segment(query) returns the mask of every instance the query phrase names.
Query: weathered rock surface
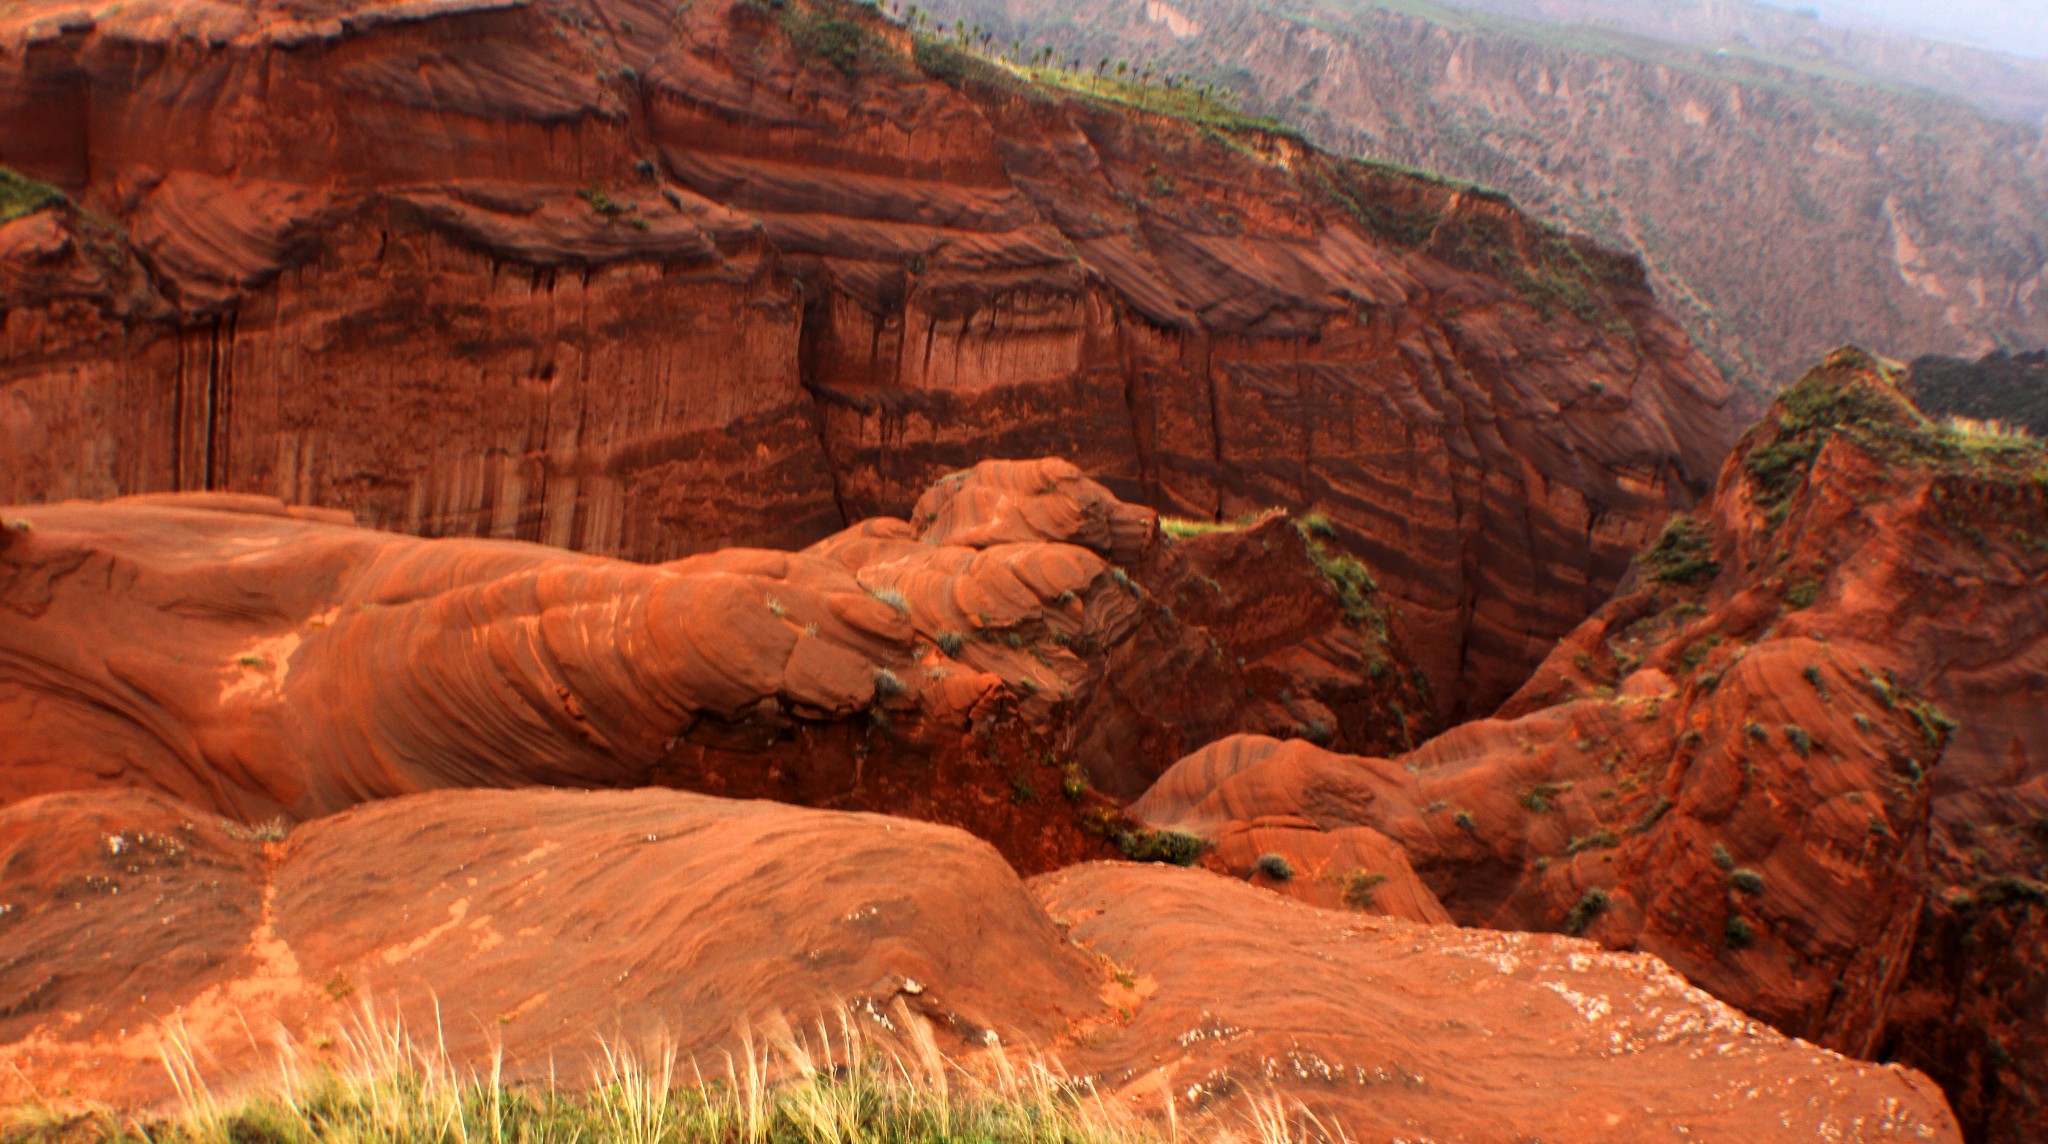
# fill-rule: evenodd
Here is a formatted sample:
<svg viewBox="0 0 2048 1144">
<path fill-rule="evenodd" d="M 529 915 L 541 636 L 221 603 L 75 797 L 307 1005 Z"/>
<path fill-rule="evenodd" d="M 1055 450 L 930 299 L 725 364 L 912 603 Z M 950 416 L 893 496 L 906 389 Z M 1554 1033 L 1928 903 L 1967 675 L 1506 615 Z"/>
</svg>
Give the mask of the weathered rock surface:
<svg viewBox="0 0 2048 1144">
<path fill-rule="evenodd" d="M 1072 923 L 1072 939 L 1134 975 L 1141 999 L 1128 1024 L 1095 1030 L 1068 1057 L 1141 1090 L 1169 1090 L 1182 1107 L 1201 1110 L 1274 1091 L 1302 1101 L 1321 1120 L 1326 1138 L 1393 1139 L 1632 1141 L 1689 1136 L 1704 1139 L 1957 1139 L 1954 1121 L 1932 1082 L 1906 1068 L 1862 1065 L 1783 1036 L 1715 1002 L 1649 955 L 1616 955 L 1568 938 L 1457 929 L 1308 908 L 1200 871 L 1097 863 L 1042 876 L 1031 887 L 1057 922 Z M 1866 1094 L 1873 1083 L 1884 1095 L 1876 1106 Z"/>
<path fill-rule="evenodd" d="M 737 545 L 799 547 L 876 512 L 902 515 L 933 478 L 987 457 L 1065 455 L 1126 499 L 1209 520 L 1279 505 L 1326 512 L 1401 604 L 1439 715 L 1492 709 L 1565 630 L 1604 600 L 1656 522 L 1700 493 L 1746 416 L 1628 262 L 1540 231 L 1501 200 L 1407 177 L 1371 176 L 1285 138 L 1138 113 L 1007 78 L 848 5 L 651 5 L 629 0 L 379 7 L 36 2 L 0 15 L 0 160 L 68 191 L 72 200 L 0 225 L 0 502 L 207 489 L 352 510 L 365 524 L 423 535 L 524 539 L 650 562 Z M 1389 240 L 1386 221 L 1422 212 L 1479 235 L 1476 258 Z"/>
<path fill-rule="evenodd" d="M 901 820 L 666 792 L 452 791 L 381 801 L 302 826 L 283 842 L 260 842 L 161 796 L 136 792 L 62 793 L 0 809 L 0 859 L 11 907 L 0 918 L 0 1098 L 22 1101 L 37 1089 L 134 1108 L 171 1095 L 157 1052 L 168 1038 L 190 1050 L 216 1093 L 269 1075 L 279 1033 L 315 1060 L 366 1000 L 433 1026 L 457 1063 L 480 1062 L 502 1044 L 508 1075 L 578 1082 L 600 1032 L 628 1045 L 656 1033 L 713 1068 L 740 1028 L 803 1021 L 844 1004 L 931 1022 L 956 1052 L 995 1032 L 1014 1047 L 1047 1051 L 1143 1108 L 1161 1113 L 1171 1090 L 1185 1125 L 1242 1121 L 1249 1098 L 1294 1100 L 1352 1133 L 1428 1131 L 1443 1138 L 1497 1139 L 1534 1130 L 1568 1140 L 1628 1141 L 1677 1124 L 1707 1139 L 1955 1139 L 1940 1093 L 1910 1070 L 1864 1066 L 1780 1036 L 1690 988 L 1648 956 L 1616 956 L 1568 939 L 1475 933 L 1308 909 L 1201 872 L 1118 865 L 1083 866 L 1025 886 L 990 847 L 954 830 Z"/>
<path fill-rule="evenodd" d="M 1357 749 L 1393 749 L 1418 733 L 1416 672 L 1394 641 L 1347 616 L 1336 588 L 1309 556 L 1309 537 L 1281 518 L 1219 544 L 1268 543 L 1284 558 L 1215 568 L 1207 539 L 1168 541 L 1150 510 L 1122 503 L 1063 461 L 991 462 L 944 479 L 917 502 L 916 522 L 874 518 L 799 553 L 737 548 L 649 566 L 518 542 L 406 538 L 265 498 L 188 493 L 4 510 L 0 538 L 0 756 L 0 804 L 53 791 L 116 785 L 154 790 L 244 822 L 318 817 L 370 799 L 457 786 L 678 786 L 712 793 L 897 813 L 967 827 L 1032 871 L 1104 852 L 1091 786 L 1123 799 L 1142 791 L 1174 758 L 1213 738 L 1246 728 L 1287 735 L 1306 717 Z M 1283 624 L 1203 628 L 1204 615 L 1148 588 L 1205 594 L 1269 592 L 1291 606 Z"/>
<path fill-rule="evenodd" d="M 47 1095 L 68 1088 L 77 1100 L 154 1101 L 172 1095 L 158 1050 L 168 1032 L 190 1039 L 209 1083 L 251 1079 L 272 1060 L 280 1028 L 305 1046 L 370 1003 L 387 1022 L 394 1008 L 462 1060 L 480 1059 L 502 1040 L 512 1076 L 546 1078 L 551 1061 L 578 1078 L 599 1034 L 633 1045 L 665 1032 L 683 1053 L 710 1056 L 749 1022 L 761 1030 L 777 1013 L 800 1019 L 845 1004 L 886 1009 L 900 996 L 960 1041 L 993 1030 L 1008 1040 L 1041 1043 L 1096 1008 L 1097 966 L 1069 947 L 995 850 L 959 831 L 904 820 L 669 792 L 451 791 L 377 802 L 301 826 L 285 842 L 261 842 L 194 808 L 144 792 L 59 793 L 0 809 L 0 856 L 10 908 L 0 922 L 4 1097 L 25 1100 L 24 1076 Z"/>
<path fill-rule="evenodd" d="M 1799 383 L 1738 449 L 1700 523 L 1681 519 L 1643 559 L 1632 584 L 1563 643 L 1497 718 L 1462 725 L 1396 761 L 1336 755 L 1305 743 L 1232 738 L 1181 761 L 1132 808 L 1142 820 L 1225 839 L 1251 825 L 1285 819 L 1300 842 L 1269 831 L 1265 849 L 1312 855 L 1317 830 L 1382 832 L 1457 920 L 1507 929 L 1562 929 L 1660 956 L 1697 985 L 1780 1028 L 1862 1057 L 1907 1062 L 1942 1081 L 1973 1139 L 2028 1141 L 2048 1130 L 2033 1094 L 2044 1081 L 2040 1015 L 2047 1000 L 2048 773 L 2042 766 L 2048 676 L 2048 509 L 2039 444 L 1937 431 L 1901 396 L 1897 368 L 1845 350 Z M 1212 858 L 1248 874 L 1243 848 Z"/>
</svg>

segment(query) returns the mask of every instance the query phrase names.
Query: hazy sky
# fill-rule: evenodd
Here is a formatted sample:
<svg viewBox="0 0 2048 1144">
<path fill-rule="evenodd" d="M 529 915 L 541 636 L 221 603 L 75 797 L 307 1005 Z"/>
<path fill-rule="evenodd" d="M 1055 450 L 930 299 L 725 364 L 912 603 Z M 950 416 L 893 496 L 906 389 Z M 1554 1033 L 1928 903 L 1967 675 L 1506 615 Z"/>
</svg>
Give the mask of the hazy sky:
<svg viewBox="0 0 2048 1144">
<path fill-rule="evenodd" d="M 1764 0 L 1777 7 L 1818 9 L 1825 21 L 1853 24 L 1876 23 L 1951 39 L 1957 39 L 2020 55 L 2048 57 L 2048 0 Z"/>
</svg>

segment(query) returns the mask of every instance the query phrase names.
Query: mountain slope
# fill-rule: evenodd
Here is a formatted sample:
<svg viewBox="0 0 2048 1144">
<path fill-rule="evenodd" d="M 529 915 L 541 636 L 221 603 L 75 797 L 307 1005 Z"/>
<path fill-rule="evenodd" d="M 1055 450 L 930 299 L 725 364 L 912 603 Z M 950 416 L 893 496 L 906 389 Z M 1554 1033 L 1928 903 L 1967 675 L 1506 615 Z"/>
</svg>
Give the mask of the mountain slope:
<svg viewBox="0 0 2048 1144">
<path fill-rule="evenodd" d="M 1869 78 L 1917 86 L 1969 100 L 2000 117 L 2039 123 L 2048 113 L 2048 60 L 2003 53 L 2035 47 L 2040 30 L 2037 13 L 2030 32 L 2011 49 L 1981 37 L 1972 43 L 1911 33 L 1914 21 L 1856 11 L 1855 3 L 1791 7 L 1736 0 L 1703 4 L 1670 0 L 1464 0 L 1461 6 L 1550 23 L 1581 23 L 1610 26 L 1643 35 L 1751 55 L 1799 68 L 1853 72 Z M 1949 13 L 1909 0 L 1899 10 L 1940 20 Z M 2017 25 L 2029 15 L 2014 3 L 2007 18 Z"/>
<path fill-rule="evenodd" d="M 1660 295 L 1729 375 L 1764 389 L 1845 340 L 1881 346 L 1900 356 L 2048 345 L 2048 158 L 2038 126 L 1996 121 L 1953 99 L 1803 60 L 1684 46 L 1611 29 L 1543 24 L 1417 0 L 1347 3 L 1330 0 L 1125 0 L 938 0 L 932 16 L 983 28 L 998 45 L 1022 41 L 1025 54 L 1045 45 L 1088 68 L 1123 59 L 1229 89 L 1250 109 L 1299 126 L 1319 143 L 1505 189 L 1536 215 L 1642 256 Z"/>
</svg>

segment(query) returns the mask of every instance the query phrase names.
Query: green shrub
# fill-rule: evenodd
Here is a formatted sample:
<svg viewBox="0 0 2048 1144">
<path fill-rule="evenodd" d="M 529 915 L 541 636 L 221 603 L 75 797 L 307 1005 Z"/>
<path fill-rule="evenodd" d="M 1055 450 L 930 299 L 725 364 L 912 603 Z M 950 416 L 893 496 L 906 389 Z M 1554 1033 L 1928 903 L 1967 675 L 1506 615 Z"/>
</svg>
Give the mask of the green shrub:
<svg viewBox="0 0 2048 1144">
<path fill-rule="evenodd" d="M 1619 841 L 1618 837 L 1613 831 L 1603 828 L 1573 839 L 1569 843 L 1566 850 L 1566 855 L 1574 855 L 1588 849 L 1610 849 L 1616 847 Z"/>
<path fill-rule="evenodd" d="M 1078 763 L 1069 762 L 1062 770 L 1062 793 L 1070 801 L 1078 801 L 1090 790 L 1090 784 L 1086 773 Z"/>
<path fill-rule="evenodd" d="M 1602 914 L 1606 911 L 1610 903 L 1609 897 L 1603 889 L 1593 888 L 1585 891 L 1579 900 L 1568 913 L 1564 921 L 1565 932 L 1572 935 L 1580 935 Z"/>
<path fill-rule="evenodd" d="M 950 657 L 957 657 L 964 648 L 966 641 L 965 635 L 959 631 L 948 630 L 937 633 L 935 640 L 937 646 L 941 652 Z"/>
<path fill-rule="evenodd" d="M 1705 524 L 1689 516 L 1681 515 L 1671 519 L 1655 544 L 1638 557 L 1638 561 L 1651 581 L 1689 585 L 1708 580 L 1719 574 L 1721 566 L 1711 558 L 1713 536 Z"/>
<path fill-rule="evenodd" d="M 1817 578 L 1803 577 L 1789 581 L 1784 597 L 1787 606 L 1796 610 L 1810 607 L 1818 600 L 1825 583 Z"/>
<path fill-rule="evenodd" d="M 1725 871 L 1732 871 L 1735 867 L 1735 860 L 1724 844 L 1716 842 L 1712 849 L 1712 860 L 1716 866 Z"/>
<path fill-rule="evenodd" d="M 1374 905 L 1377 887 L 1388 880 L 1388 875 L 1361 870 L 1352 870 L 1344 876 L 1342 886 L 1342 900 L 1347 907 L 1360 910 L 1368 909 Z"/>
<path fill-rule="evenodd" d="M 1140 862 L 1152 862 L 1188 866 L 1196 864 L 1209 845 L 1205 839 L 1185 832 L 1169 830 L 1163 831 L 1145 830 L 1119 832 L 1113 840 L 1119 851 L 1129 860 Z"/>
<path fill-rule="evenodd" d="M 1277 881 L 1290 881 L 1294 876 L 1294 871 L 1288 859 L 1283 855 L 1269 852 L 1259 856 L 1255 864 L 1255 871 Z"/>
<path fill-rule="evenodd" d="M 1174 517 L 1160 517 L 1159 530 L 1170 538 L 1179 540 L 1217 533 L 1241 531 L 1244 526 L 1236 522 L 1216 522 Z"/>
<path fill-rule="evenodd" d="M 1797 753 L 1803 758 L 1810 756 L 1812 749 L 1812 738 L 1801 726 L 1794 724 L 1788 724 L 1783 726 L 1782 730 L 1787 740 Z"/>
<path fill-rule="evenodd" d="M 1293 731 L 1295 737 L 1319 746 L 1328 746 L 1335 738 L 1335 730 L 1320 720 L 1312 720 L 1307 722 L 1296 724 Z"/>
<path fill-rule="evenodd" d="M 1746 867 L 1733 870 L 1728 877 L 1728 882 L 1731 887 L 1746 894 L 1754 895 L 1762 893 L 1765 887 L 1764 877 L 1758 872 Z"/>
<path fill-rule="evenodd" d="M 875 693 L 879 698 L 893 698 L 907 693 L 908 689 L 902 679 L 890 669 L 885 667 L 876 667 L 872 675 Z"/>
<path fill-rule="evenodd" d="M 1376 601 L 1378 590 L 1376 581 L 1364 563 L 1325 538 L 1335 531 L 1325 518 L 1320 518 L 1312 530 L 1305 521 L 1297 520 L 1294 525 L 1306 541 L 1310 558 L 1322 576 L 1335 592 L 1347 621 L 1355 626 L 1367 627 L 1383 636 L 1388 632 L 1385 614 Z"/>
<path fill-rule="evenodd" d="M 1717 647 L 1724 641 L 1717 635 L 1695 641 L 1684 648 L 1675 659 L 1675 664 L 1679 669 L 1681 674 L 1690 673 L 1706 660 Z"/>
<path fill-rule="evenodd" d="M 1654 827 L 1675 805 L 1668 797 L 1659 794 L 1645 815 L 1629 827 L 1630 833 L 1639 835 L 1646 833 Z"/>
<path fill-rule="evenodd" d="M 786 7 L 780 17 L 780 22 L 792 45 L 802 54 L 823 60 L 847 76 L 852 76 L 877 63 L 887 52 L 886 46 L 859 23 L 852 20 L 794 7 Z"/>
<path fill-rule="evenodd" d="M 1907 703 L 1904 708 L 1914 720 L 1928 743 L 1933 746 L 1941 746 L 1961 727 L 1959 723 L 1931 702 L 1923 700 Z"/>
<path fill-rule="evenodd" d="M 594 186 L 577 191 L 578 196 L 583 199 L 593 212 L 601 216 L 610 217 L 624 213 L 626 208 L 612 199 L 605 190 Z"/>
<path fill-rule="evenodd" d="M 1520 804 L 1533 813 L 1545 813 L 1553 810 L 1555 798 L 1572 789 L 1572 783 L 1556 784 L 1535 784 L 1525 789 L 1519 797 Z"/>
<path fill-rule="evenodd" d="M 1738 915 L 1731 915 L 1724 925 L 1724 940 L 1729 948 L 1738 950 L 1750 947 L 1754 943 L 1755 933 L 1753 925 L 1746 919 Z"/>
</svg>

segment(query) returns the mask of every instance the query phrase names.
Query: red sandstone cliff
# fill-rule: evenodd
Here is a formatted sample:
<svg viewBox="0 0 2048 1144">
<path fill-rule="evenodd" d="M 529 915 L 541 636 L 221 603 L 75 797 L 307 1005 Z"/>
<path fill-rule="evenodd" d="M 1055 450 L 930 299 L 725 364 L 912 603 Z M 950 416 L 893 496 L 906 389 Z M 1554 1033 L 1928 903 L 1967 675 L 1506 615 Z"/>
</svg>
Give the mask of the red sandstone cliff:
<svg viewBox="0 0 2048 1144">
<path fill-rule="evenodd" d="M 1311 899 L 1328 892 L 1314 875 L 1416 874 L 1458 921 L 1510 929 L 1559 929 L 1658 954 L 1699 986 L 1782 1029 L 1852 1054 L 1922 1067 L 1944 1085 L 1972 1139 L 2021 1142 L 2048 1132 L 2032 1093 L 2042 1084 L 2048 854 L 2048 671 L 2048 456 L 2037 441 L 1960 433 L 1930 424 L 1899 391 L 1903 369 L 1845 349 L 1799 382 L 1737 448 L 1699 519 L 1681 518 L 1643 558 L 1626 589 L 1565 640 L 1497 718 L 1466 723 L 1396 761 L 1341 756 L 1304 744 L 1232 738 L 1180 762 L 1133 809 L 1143 820 L 1217 837 L 1216 863 L 1247 874 L 1260 851 L 1289 855 L 1305 877 L 1266 884 Z"/>
<path fill-rule="evenodd" d="M 1277 505 L 1325 511 L 1398 602 L 1441 713 L 1490 710 L 1570 625 L 1600 603 L 1664 515 L 1693 501 L 1745 417 L 1628 263 L 1540 230 L 1503 202 L 1341 162 L 1280 137 L 1164 117 L 1057 93 L 925 45 L 865 9 L 747 3 L 668 6 L 622 1 L 248 5 L 24 3 L 0 16 L 0 160 L 70 196 L 0 225 L 0 502 L 177 490 L 238 491 L 351 510 L 368 524 L 421 535 L 520 538 L 651 562 L 736 544 L 796 547 L 877 511 L 901 514 L 935 476 L 986 457 L 1064 455 L 1127 499 L 1206 519 Z M 1421 248 L 1386 237 L 1422 217 L 1441 232 Z"/>
</svg>

